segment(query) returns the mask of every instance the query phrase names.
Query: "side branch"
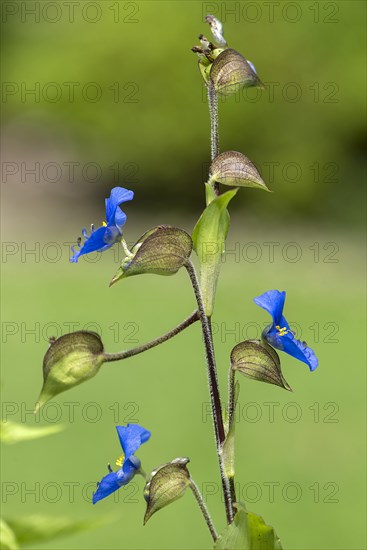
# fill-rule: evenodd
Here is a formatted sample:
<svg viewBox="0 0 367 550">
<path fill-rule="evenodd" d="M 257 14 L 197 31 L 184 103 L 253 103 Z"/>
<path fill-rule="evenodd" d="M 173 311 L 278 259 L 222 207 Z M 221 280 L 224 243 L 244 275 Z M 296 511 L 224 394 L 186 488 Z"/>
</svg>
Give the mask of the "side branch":
<svg viewBox="0 0 367 550">
<path fill-rule="evenodd" d="M 203 498 L 199 489 L 197 485 L 191 477 L 190 482 L 190 487 L 194 495 L 206 522 L 214 542 L 216 542 L 218 538 L 218 534 L 216 530 L 213 522 Z"/>
<path fill-rule="evenodd" d="M 115 353 L 104 353 L 105 361 L 106 362 L 118 361 L 141 353 L 150 349 L 166 341 L 175 336 L 181 332 L 192 324 L 199 320 L 200 316 L 198 311 L 196 310 L 185 320 L 177 326 L 168 332 L 161 336 L 149 342 L 135 348 L 128 350 Z"/>
</svg>

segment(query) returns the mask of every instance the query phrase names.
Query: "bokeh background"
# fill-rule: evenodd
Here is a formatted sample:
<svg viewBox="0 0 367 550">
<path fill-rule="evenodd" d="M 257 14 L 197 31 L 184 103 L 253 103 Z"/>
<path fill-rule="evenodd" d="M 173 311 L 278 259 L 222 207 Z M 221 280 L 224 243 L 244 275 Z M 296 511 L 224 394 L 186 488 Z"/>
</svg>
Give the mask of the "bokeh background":
<svg viewBox="0 0 367 550">
<path fill-rule="evenodd" d="M 80 234 L 81 228 L 104 220 L 103 199 L 117 183 L 135 191 L 135 200 L 127 206 L 126 238 L 130 243 L 154 224 L 169 223 L 191 230 L 204 205 L 204 186 L 209 160 L 209 122 L 205 94 L 192 48 L 199 33 L 209 33 L 204 17 L 209 12 L 223 20 L 227 41 L 254 63 L 267 88 L 263 91 L 249 90 L 220 102 L 221 150 L 238 149 L 256 163 L 273 194 L 244 188 L 231 204 L 232 226 L 218 294 L 214 322 L 220 381 L 225 395 L 229 351 L 239 340 L 258 336 L 268 317 L 251 302 L 253 297 L 271 288 L 287 289 L 286 314 L 300 337 L 315 349 L 321 367 L 312 376 L 304 365 L 282 355 L 283 371 L 294 393 L 241 379 L 236 464 L 239 493 L 249 508 L 275 527 L 286 549 L 365 549 L 365 481 L 364 234 L 365 52 L 365 3 L 358 1 L 282 2 L 113 1 L 92 2 L 2 2 L 3 83 L 2 88 L 2 375 L 3 418 L 32 426 L 65 425 L 63 433 L 2 448 L 2 514 L 10 519 L 36 513 L 109 523 L 96 529 L 34 546 L 49 549 L 150 548 L 210 548 L 210 537 L 190 494 L 142 525 L 144 506 L 141 479 L 119 492 L 117 503 L 112 497 L 92 507 L 90 500 L 93 484 L 106 473 L 106 464 L 120 454 L 114 424 L 136 421 L 153 432 L 152 440 L 139 453 L 146 471 L 178 456 L 190 456 L 192 475 L 202 490 L 219 530 L 225 525 L 208 405 L 208 393 L 199 326 L 195 325 L 162 347 L 118 364 L 105 365 L 96 379 L 59 397 L 37 420 L 31 412 L 42 382 L 41 365 L 49 337 L 82 328 L 100 331 L 107 350 L 116 351 L 142 343 L 173 327 L 194 309 L 193 295 L 184 272 L 169 279 L 142 275 L 108 289 L 108 283 L 118 266 L 118 253 L 112 250 L 69 265 L 69 246 Z"/>
</svg>

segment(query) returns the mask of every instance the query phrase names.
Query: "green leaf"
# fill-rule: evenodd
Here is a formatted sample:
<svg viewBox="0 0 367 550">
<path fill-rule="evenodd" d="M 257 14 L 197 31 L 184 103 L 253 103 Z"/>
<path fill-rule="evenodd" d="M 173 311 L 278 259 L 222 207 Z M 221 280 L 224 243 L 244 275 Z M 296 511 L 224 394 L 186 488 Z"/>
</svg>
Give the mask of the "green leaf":
<svg viewBox="0 0 367 550">
<path fill-rule="evenodd" d="M 214 546 L 214 550 L 250 550 L 250 545 L 248 535 L 248 527 L 247 514 L 245 509 L 241 507 L 235 515 L 233 521 L 219 537 Z"/>
<path fill-rule="evenodd" d="M 14 533 L 20 546 L 38 543 L 64 536 L 73 534 L 98 527 L 106 523 L 106 519 L 100 520 L 77 521 L 67 517 L 57 517 L 38 515 L 31 515 L 26 517 L 14 519 L 6 519 L 7 523 Z"/>
<path fill-rule="evenodd" d="M 205 184 L 206 199 L 206 203 L 207 207 L 216 197 L 217 199 L 217 195 L 213 186 L 213 185 L 209 182 Z"/>
<path fill-rule="evenodd" d="M 243 504 L 236 503 L 237 512 L 233 521 L 219 537 L 214 546 L 214 550 L 282 550 L 282 548 L 280 540 L 271 526 L 265 524 L 263 518 L 251 512 L 247 512 Z"/>
<path fill-rule="evenodd" d="M 230 201 L 236 194 L 239 189 L 233 189 L 213 199 L 203 212 L 194 229 L 192 236 L 195 250 L 200 260 L 200 280 L 206 314 L 210 317 L 213 311 L 217 282 L 220 270 L 221 261 L 225 248 L 225 242 L 229 228 L 230 219 L 227 207 Z"/>
<path fill-rule="evenodd" d="M 15 534 L 8 524 L 0 517 L 0 550 L 18 550 L 19 548 L 18 542 L 17 542 Z"/>
<path fill-rule="evenodd" d="M 1 421 L 0 426 L 0 441 L 9 444 L 13 444 L 18 442 L 36 439 L 60 432 L 65 428 L 60 425 L 45 427 L 34 427 L 21 424 L 10 421 Z"/>
<path fill-rule="evenodd" d="M 251 512 L 247 512 L 248 526 L 250 534 L 250 545 L 251 550 L 282 550 L 281 542 L 279 538 L 276 534 L 272 526 L 266 525 L 262 517 L 255 514 Z"/>
</svg>

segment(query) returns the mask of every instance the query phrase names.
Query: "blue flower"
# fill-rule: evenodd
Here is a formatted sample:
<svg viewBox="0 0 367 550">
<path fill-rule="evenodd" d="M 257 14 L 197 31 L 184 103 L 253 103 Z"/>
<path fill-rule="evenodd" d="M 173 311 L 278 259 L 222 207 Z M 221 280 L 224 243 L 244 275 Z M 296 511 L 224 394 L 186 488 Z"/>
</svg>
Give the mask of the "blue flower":
<svg viewBox="0 0 367 550">
<path fill-rule="evenodd" d="M 129 424 L 126 426 L 116 426 L 123 453 L 116 463 L 121 468 L 114 473 L 109 466 L 110 473 L 105 476 L 97 485 L 97 489 L 93 496 L 93 504 L 108 496 L 131 481 L 141 465 L 140 460 L 133 455 L 140 447 L 144 443 L 149 440 L 151 433 L 142 427 L 136 424 Z"/>
<path fill-rule="evenodd" d="M 106 215 L 106 222 L 99 228 L 95 230 L 93 224 L 91 227 L 91 235 L 87 235 L 86 228 L 81 232 L 86 240 L 83 245 L 78 242 L 79 250 L 75 251 L 74 247 L 71 248 L 73 255 L 69 260 L 75 264 L 78 260 L 79 256 L 96 251 L 104 251 L 111 247 L 122 238 L 122 230 L 127 218 L 125 214 L 119 207 L 120 204 L 133 199 L 134 195 L 133 191 L 128 190 L 120 187 L 116 187 L 111 190 L 109 199 L 105 199 Z"/>
<path fill-rule="evenodd" d="M 254 302 L 268 312 L 273 317 L 273 323 L 264 330 L 262 336 L 267 342 L 275 348 L 285 352 L 308 365 L 312 372 L 318 367 L 318 360 L 313 350 L 307 346 L 307 344 L 296 339 L 287 322 L 283 315 L 283 311 L 286 295 L 285 291 L 281 292 L 277 290 L 270 290 L 260 296 L 255 298 Z"/>
</svg>

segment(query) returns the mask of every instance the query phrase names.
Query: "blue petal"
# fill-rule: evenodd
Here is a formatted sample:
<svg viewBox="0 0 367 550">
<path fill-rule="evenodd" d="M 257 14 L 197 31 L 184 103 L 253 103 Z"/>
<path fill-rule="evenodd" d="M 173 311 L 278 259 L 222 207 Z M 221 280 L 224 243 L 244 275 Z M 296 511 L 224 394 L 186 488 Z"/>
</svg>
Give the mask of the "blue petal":
<svg viewBox="0 0 367 550">
<path fill-rule="evenodd" d="M 129 459 L 140 447 L 144 443 L 149 440 L 152 433 L 137 424 L 129 424 L 126 426 L 118 426 L 116 427 L 121 445 L 125 455 L 125 460 Z"/>
<path fill-rule="evenodd" d="M 129 478 L 132 479 L 136 472 L 140 468 L 141 464 L 140 460 L 136 457 L 134 456 L 129 457 L 131 458 L 125 459 L 122 469 L 124 473 L 125 478 Z"/>
<path fill-rule="evenodd" d="M 126 221 L 126 215 L 118 208 L 120 204 L 133 199 L 134 195 L 133 191 L 128 190 L 124 188 L 118 187 L 114 187 L 111 191 L 109 198 L 105 200 L 106 212 L 106 220 L 108 225 L 116 225 L 120 227 L 124 225 Z"/>
<path fill-rule="evenodd" d="M 286 294 L 286 291 L 281 292 L 277 290 L 270 290 L 258 297 L 254 298 L 254 302 L 261 307 L 267 311 L 272 317 L 275 325 L 281 325 L 283 311 Z"/>
<path fill-rule="evenodd" d="M 125 225 L 127 217 L 125 213 L 119 208 L 121 207 L 117 207 L 115 213 L 114 217 L 112 217 L 111 224 L 121 228 L 122 227 Z"/>
<path fill-rule="evenodd" d="M 306 343 L 296 339 L 292 333 L 288 333 L 282 336 L 279 335 L 278 331 L 272 328 L 269 332 L 264 331 L 263 336 L 274 348 L 278 349 L 307 364 L 312 372 L 318 367 L 318 360 L 314 352 Z"/>
<path fill-rule="evenodd" d="M 70 261 L 76 263 L 78 260 L 79 256 L 89 253 L 97 251 L 103 251 L 111 247 L 116 241 L 109 238 L 111 234 L 110 228 L 101 227 L 91 233 L 80 249 L 76 253 L 72 248 L 74 254 Z M 107 237 L 109 242 L 107 242 L 106 237 Z"/>
<path fill-rule="evenodd" d="M 105 231 L 104 240 L 105 244 L 107 244 L 112 245 L 121 240 L 121 238 L 122 234 L 118 227 L 111 225 L 113 226 L 109 226 L 105 227 Z"/>
<path fill-rule="evenodd" d="M 79 250 L 76 251 L 73 245 L 71 248 L 71 252 L 72 250 L 73 255 L 70 259 L 70 262 L 75 263 L 79 262 L 78 261 L 78 259 L 81 254 L 81 248 L 79 244 Z"/>
<path fill-rule="evenodd" d="M 121 469 L 116 472 L 111 472 L 104 477 L 98 485 L 97 491 L 93 494 L 93 504 L 104 498 L 105 498 L 117 490 L 122 486 L 128 484 L 134 476 L 136 471 L 135 467 L 128 469 L 128 472 L 125 472 Z"/>
<path fill-rule="evenodd" d="M 313 371 L 317 368 L 318 364 L 318 360 L 314 352 L 306 343 L 296 339 L 293 335 L 288 334 L 284 337 L 284 347 L 283 351 L 308 365 L 311 371 Z"/>
</svg>

